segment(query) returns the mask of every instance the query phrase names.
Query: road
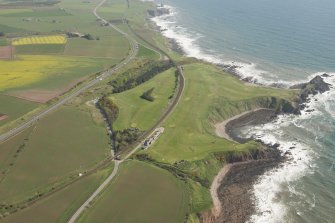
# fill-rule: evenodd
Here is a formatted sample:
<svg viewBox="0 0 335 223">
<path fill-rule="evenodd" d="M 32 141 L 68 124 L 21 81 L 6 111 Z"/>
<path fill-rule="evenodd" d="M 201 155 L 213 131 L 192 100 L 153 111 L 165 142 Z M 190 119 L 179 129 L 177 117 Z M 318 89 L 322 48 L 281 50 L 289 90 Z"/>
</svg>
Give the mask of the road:
<svg viewBox="0 0 335 223">
<path fill-rule="evenodd" d="M 95 199 L 97 195 L 101 193 L 101 192 L 110 182 L 116 175 L 118 171 L 119 167 L 119 166 L 122 161 L 119 161 L 115 160 L 115 163 L 114 168 L 112 173 L 99 187 L 81 206 L 74 214 L 70 219 L 68 222 L 69 223 L 75 223 L 75 222 L 83 211 L 87 208 L 88 208 L 91 202 Z"/>
<path fill-rule="evenodd" d="M 136 47 L 138 43 L 134 40 L 126 33 L 121 30 L 117 27 L 112 24 L 108 23 L 105 19 L 101 18 L 97 13 L 97 9 L 104 4 L 106 0 L 102 0 L 94 9 L 93 12 L 96 17 L 116 30 L 120 33 L 126 38 L 127 38 L 131 46 L 131 51 L 127 57 L 127 58 L 113 68 L 105 71 L 95 79 L 92 80 L 80 87 L 75 91 L 69 94 L 54 104 L 44 110 L 38 114 L 32 117 L 24 123 L 12 129 L 7 132 L 0 135 L 0 143 L 12 137 L 33 125 L 37 121 L 60 107 L 83 92 L 84 92 L 96 84 L 99 83 L 100 79 L 103 79 L 111 75 L 134 59 L 138 52 L 138 48 Z"/>
</svg>

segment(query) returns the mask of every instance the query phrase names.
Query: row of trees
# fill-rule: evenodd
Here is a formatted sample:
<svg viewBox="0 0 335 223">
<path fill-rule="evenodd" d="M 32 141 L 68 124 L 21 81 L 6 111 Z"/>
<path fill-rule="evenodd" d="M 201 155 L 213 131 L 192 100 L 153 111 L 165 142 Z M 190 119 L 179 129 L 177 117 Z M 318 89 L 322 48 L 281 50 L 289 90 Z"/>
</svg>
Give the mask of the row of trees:
<svg viewBox="0 0 335 223">
<path fill-rule="evenodd" d="M 114 80 L 109 82 L 109 83 L 113 88 L 113 93 L 119 93 L 133 88 L 149 80 L 158 74 L 163 72 L 169 69 L 174 66 L 173 62 L 171 61 L 158 61 L 160 62 L 154 61 L 156 62 L 148 62 L 145 64 L 139 69 L 138 68 L 129 70 L 122 75 L 120 79 L 114 79 Z"/>
<path fill-rule="evenodd" d="M 102 112 L 105 117 L 106 118 L 110 128 L 112 129 L 112 126 L 114 122 L 117 118 L 119 113 L 119 109 L 115 103 L 111 100 L 109 100 L 107 96 L 102 96 L 104 97 L 100 98 L 97 104 L 97 105 Z"/>
<path fill-rule="evenodd" d="M 113 139 L 115 144 L 114 149 L 115 152 L 117 153 L 125 149 L 130 145 L 134 143 L 143 133 L 142 131 L 141 131 L 137 128 L 129 128 L 122 130 L 113 132 Z"/>
</svg>

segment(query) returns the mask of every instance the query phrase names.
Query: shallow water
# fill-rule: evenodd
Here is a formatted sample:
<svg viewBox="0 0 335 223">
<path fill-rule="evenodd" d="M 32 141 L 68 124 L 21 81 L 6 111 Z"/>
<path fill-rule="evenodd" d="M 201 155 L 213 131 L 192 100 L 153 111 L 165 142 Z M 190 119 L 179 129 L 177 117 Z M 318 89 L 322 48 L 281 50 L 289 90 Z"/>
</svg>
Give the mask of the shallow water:
<svg viewBox="0 0 335 223">
<path fill-rule="evenodd" d="M 163 29 L 168 29 L 162 33 L 169 38 L 174 38 L 188 55 L 215 63 L 240 65 L 239 74 L 244 77 L 251 77 L 261 83 L 268 84 L 275 82 L 280 82 L 288 85 L 308 80 L 317 74 L 330 73 L 335 72 L 335 1 L 329 0 L 252 0 L 165 0 L 164 4 L 171 9 L 172 14 L 152 19 Z M 292 159 L 284 165 L 265 174 L 254 187 L 257 211 L 249 222 L 334 222 L 335 214 L 335 92 L 333 87 L 330 92 L 313 97 L 308 107 L 316 111 L 309 113 L 305 112 L 300 116 L 283 116 L 274 122 L 265 125 L 242 129 L 241 134 L 261 139 L 266 142 L 277 143 L 281 144 L 280 148 L 283 152 L 290 151 Z M 335 87 L 335 74 L 325 80 Z"/>
</svg>

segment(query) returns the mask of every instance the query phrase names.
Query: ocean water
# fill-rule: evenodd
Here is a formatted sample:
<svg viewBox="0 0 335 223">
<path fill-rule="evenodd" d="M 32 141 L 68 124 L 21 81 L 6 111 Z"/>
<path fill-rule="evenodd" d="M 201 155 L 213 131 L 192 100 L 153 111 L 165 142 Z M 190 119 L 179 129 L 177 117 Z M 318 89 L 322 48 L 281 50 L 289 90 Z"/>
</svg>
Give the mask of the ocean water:
<svg viewBox="0 0 335 223">
<path fill-rule="evenodd" d="M 241 134 L 258 138 L 267 143 L 280 143 L 280 149 L 284 154 L 287 150 L 290 154 L 290 160 L 276 169 L 269 171 L 263 176 L 259 178 L 253 190 L 257 212 L 250 218 L 249 222 L 275 223 L 280 222 L 335 222 L 335 89 L 335 5 L 335 0 L 176 0 L 163 0 L 164 6 L 171 9 L 171 14 L 152 18 L 162 29 L 165 36 L 176 40 L 187 55 L 218 64 L 233 64 L 239 66 L 238 72 L 241 77 L 248 77 L 261 84 L 281 83 L 288 86 L 296 83 L 308 81 L 316 75 L 326 72 L 331 75 L 324 80 L 332 85 L 331 91 L 311 97 L 311 101 L 306 106 L 314 112 L 302 112 L 301 116 L 285 115 L 281 116 L 273 122 L 264 125 L 245 128 L 241 130 Z"/>
</svg>

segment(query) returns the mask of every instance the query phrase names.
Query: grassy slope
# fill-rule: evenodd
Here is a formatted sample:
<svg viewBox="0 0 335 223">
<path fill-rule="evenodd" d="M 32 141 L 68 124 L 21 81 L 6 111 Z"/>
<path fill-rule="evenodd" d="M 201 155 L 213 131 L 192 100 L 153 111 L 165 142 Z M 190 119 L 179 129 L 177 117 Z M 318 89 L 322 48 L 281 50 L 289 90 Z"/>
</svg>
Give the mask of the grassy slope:
<svg viewBox="0 0 335 223">
<path fill-rule="evenodd" d="M 41 119 L 30 135 L 29 140 L 25 142 L 26 145 L 15 160 L 14 165 L 9 167 L 10 171 L 6 176 L 4 181 L 0 182 L 0 200 L 5 201 L 17 201 L 29 197 L 37 191 L 43 191 L 47 186 L 66 179 L 63 177 L 82 172 L 102 160 L 109 154 L 109 143 L 104 126 L 100 126 L 94 123 L 89 113 L 70 107 L 63 107 L 63 108 L 44 119 Z M 6 142 L 0 144 L 0 150 L 8 150 L 9 147 L 14 150 L 18 149 L 12 146 L 11 140 L 15 140 L 21 136 L 19 135 Z"/>
<path fill-rule="evenodd" d="M 158 119 L 166 107 L 169 101 L 169 97 L 173 94 L 175 83 L 175 79 L 174 68 L 158 75 L 149 81 L 133 89 L 124 92 L 119 94 L 112 95 L 111 98 L 118 106 L 120 110 L 119 116 L 114 125 L 115 129 L 120 130 L 130 127 L 136 127 L 142 130 L 149 129 Z M 152 103 L 139 97 L 143 94 L 142 93 L 152 88 L 155 88 L 153 92 L 155 99 Z"/>
<path fill-rule="evenodd" d="M 24 222 L 43 223 L 47 222 L 50 223 L 65 223 L 66 221 L 76 209 L 80 205 L 89 197 L 98 186 L 107 176 L 111 172 L 112 167 L 109 168 L 104 170 L 99 171 L 76 182 L 70 186 L 63 189 L 40 201 L 25 209 L 7 217 L 1 220 L 0 219 L 0 223 L 9 223 Z"/>
<path fill-rule="evenodd" d="M 166 129 L 165 133 L 162 135 L 154 146 L 148 150 L 149 154 L 158 160 L 171 163 L 182 159 L 189 160 L 198 160 L 204 158 L 207 154 L 215 151 L 236 150 L 244 150 L 249 145 L 236 145 L 226 140 L 216 137 L 213 133 L 210 121 L 220 121 L 257 106 L 256 101 L 257 97 L 272 96 L 287 98 L 292 98 L 294 92 L 257 87 L 248 86 L 232 76 L 224 73 L 212 66 L 203 64 L 194 64 L 185 66 L 185 73 L 186 85 L 184 93 L 177 108 L 164 125 Z M 220 111 L 220 116 L 214 111 Z"/>
<path fill-rule="evenodd" d="M 141 45 L 139 48 L 139 51 L 137 56 L 139 57 L 155 60 L 155 59 L 159 59 L 159 55 L 155 52 Z"/>
<path fill-rule="evenodd" d="M 182 187 L 183 183 L 177 180 L 176 178 L 166 171 L 141 162 L 133 161 L 123 164 L 120 172 L 115 181 L 105 190 L 101 196 L 78 222 L 96 222 L 103 223 L 107 222 L 130 223 L 137 222 L 154 223 L 159 222 L 164 223 L 179 222 L 183 222 L 187 209 L 187 194 Z"/>
</svg>

